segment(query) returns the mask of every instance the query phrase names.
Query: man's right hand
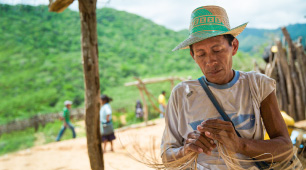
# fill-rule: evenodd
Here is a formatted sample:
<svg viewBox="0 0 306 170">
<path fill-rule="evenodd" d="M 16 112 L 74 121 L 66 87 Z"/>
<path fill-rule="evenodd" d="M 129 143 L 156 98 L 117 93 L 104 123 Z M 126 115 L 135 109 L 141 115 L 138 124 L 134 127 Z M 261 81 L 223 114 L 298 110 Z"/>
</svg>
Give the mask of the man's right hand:
<svg viewBox="0 0 306 170">
<path fill-rule="evenodd" d="M 205 136 L 205 135 L 203 132 L 202 134 L 198 131 L 194 131 L 190 133 L 189 133 L 187 137 L 187 139 L 183 148 L 183 150 L 182 150 L 184 155 L 189 153 L 190 152 L 204 153 L 208 155 L 210 155 L 212 150 L 216 147 L 216 145 L 213 140 Z"/>
</svg>

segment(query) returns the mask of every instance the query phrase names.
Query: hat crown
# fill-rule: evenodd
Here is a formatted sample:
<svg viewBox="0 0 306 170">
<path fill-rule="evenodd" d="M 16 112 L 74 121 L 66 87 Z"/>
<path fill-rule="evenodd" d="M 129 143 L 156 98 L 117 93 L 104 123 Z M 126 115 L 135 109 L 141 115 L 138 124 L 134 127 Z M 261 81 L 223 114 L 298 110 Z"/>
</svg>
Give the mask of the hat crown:
<svg viewBox="0 0 306 170">
<path fill-rule="evenodd" d="M 230 34 L 234 36 L 235 37 L 241 33 L 245 28 L 247 24 L 248 23 L 245 23 L 236 27 L 231 29 L 226 11 L 222 7 L 216 6 L 203 6 L 196 9 L 192 12 L 190 25 L 189 30 L 189 37 L 182 42 L 171 51 L 176 51 L 176 50 L 189 48 L 189 46 L 193 44 L 209 38 L 221 35 Z"/>
<path fill-rule="evenodd" d="M 226 11 L 222 7 L 216 6 L 203 6 L 194 10 L 191 15 L 191 20 L 189 30 L 189 34 L 192 35 L 201 32 L 201 34 L 205 33 L 210 34 L 217 31 L 226 31 L 230 30 L 230 25 L 228 19 L 228 17 Z"/>
</svg>

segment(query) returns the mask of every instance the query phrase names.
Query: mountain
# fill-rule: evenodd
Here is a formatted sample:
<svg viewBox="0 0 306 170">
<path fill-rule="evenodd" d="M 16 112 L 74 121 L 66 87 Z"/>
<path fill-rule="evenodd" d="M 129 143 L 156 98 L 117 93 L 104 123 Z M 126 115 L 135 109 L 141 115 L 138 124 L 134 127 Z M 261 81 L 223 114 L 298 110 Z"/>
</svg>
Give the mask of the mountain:
<svg viewBox="0 0 306 170">
<path fill-rule="evenodd" d="M 273 29 L 261 29 L 249 28 L 245 28 L 245 29 L 242 33 L 237 36 L 237 38 L 239 41 L 239 50 L 244 52 L 253 53 L 257 53 L 259 49 L 263 47 L 265 45 L 269 45 L 274 44 L 274 40 L 277 38 L 281 39 L 283 38 L 283 34 L 282 33 L 281 28 Z M 287 29 L 292 39 L 293 40 L 297 40 L 299 36 L 303 37 L 304 41 L 302 42 L 304 46 L 306 42 L 305 40 L 306 38 L 306 24 L 292 24 L 294 25 L 290 25 L 286 26 Z M 186 38 L 188 34 L 188 30 L 185 29 L 178 32 L 179 33 L 186 36 Z"/>
<path fill-rule="evenodd" d="M 68 9 L 59 14 L 49 12 L 47 6 L 37 6 L 37 7 L 22 5 L 13 6 L 1 4 L 0 9 L 0 95 L 0 124 L 18 118 L 23 119 L 39 113 L 54 112 L 61 110 L 63 101 L 67 99 L 72 99 L 75 107 L 82 105 L 84 98 L 84 87 L 82 65 L 82 59 L 80 55 L 80 21 L 78 12 L 72 11 Z M 195 68 L 191 58 L 181 51 L 173 53 L 171 50 L 185 38 L 174 31 L 165 28 L 139 16 L 129 13 L 108 8 L 104 8 L 97 10 L 97 25 L 99 49 L 99 70 L 100 76 L 101 92 L 110 87 L 122 85 L 125 77 L 156 75 L 166 73 L 172 73 Z"/>
<path fill-rule="evenodd" d="M 84 99 L 84 88 L 83 73 L 80 43 L 80 22 L 79 13 L 68 9 L 61 14 L 48 12 L 48 6 L 35 6 L 19 5 L 13 6 L 0 4 L 0 113 L 0 124 L 4 124 L 15 119 L 25 119 L 38 114 L 57 112 L 62 110 L 64 100 L 71 99 L 74 103 L 74 107 L 82 107 Z M 181 73 L 191 73 L 195 75 L 200 72 L 194 63 L 187 50 L 174 52 L 170 51 L 188 36 L 188 30 L 177 32 L 166 28 L 134 14 L 109 8 L 97 9 L 97 23 L 99 58 L 99 69 L 101 89 L 101 93 L 108 92 L 117 92 L 117 99 L 113 106 L 119 108 L 123 107 L 125 102 L 132 106 L 135 99 L 139 98 L 137 88 L 132 94 L 128 88 L 124 88 L 123 84 L 127 81 L 132 81 L 134 76 L 144 77 L 175 76 Z M 246 29 L 238 38 L 240 42 L 240 49 L 246 51 L 254 50 L 268 40 L 267 34 L 276 34 L 274 30 L 268 30 Z M 248 71 L 253 66 L 248 64 L 252 56 L 239 52 L 233 67 Z M 305 24 L 288 26 L 288 30 L 304 35 L 302 30 L 298 31 L 302 26 L 305 31 Z M 156 87 L 155 93 L 159 93 L 162 87 Z"/>
<path fill-rule="evenodd" d="M 239 50 L 252 53 L 258 51 L 258 49 L 264 45 L 264 44 L 269 45 L 274 44 L 274 40 L 278 37 L 281 41 L 283 37 L 283 35 L 281 29 L 282 28 L 279 28 L 271 30 L 267 29 L 261 29 L 247 28 L 237 37 L 240 42 L 240 45 Z M 293 25 L 286 26 L 286 27 L 292 39 L 293 40 L 297 40 L 299 36 L 302 36 L 304 40 L 303 43 L 305 46 L 306 32 L 306 24 L 295 24 Z"/>
</svg>

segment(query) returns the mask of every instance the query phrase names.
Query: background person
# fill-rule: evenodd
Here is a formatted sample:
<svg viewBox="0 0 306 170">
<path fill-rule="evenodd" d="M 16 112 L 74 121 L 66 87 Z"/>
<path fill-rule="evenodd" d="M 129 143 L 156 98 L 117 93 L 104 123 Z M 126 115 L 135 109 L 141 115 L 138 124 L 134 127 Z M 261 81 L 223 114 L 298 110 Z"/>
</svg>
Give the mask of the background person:
<svg viewBox="0 0 306 170">
<path fill-rule="evenodd" d="M 63 125 L 56 139 L 56 141 L 59 141 L 62 136 L 64 133 L 67 127 L 69 127 L 71 129 L 73 137 L 74 139 L 76 136 L 76 132 L 75 134 L 74 126 L 71 124 L 70 119 L 70 111 L 72 103 L 72 101 L 66 100 L 64 103 L 65 106 L 63 110 Z"/>
<path fill-rule="evenodd" d="M 158 98 L 159 108 L 161 112 L 160 114 L 160 118 L 163 118 L 165 113 L 166 105 L 166 101 L 165 97 L 166 93 L 165 91 L 162 91 Z"/>
<path fill-rule="evenodd" d="M 142 104 L 140 100 L 137 100 L 135 108 L 135 113 L 137 118 L 142 118 L 143 116 L 143 108 Z"/>
<path fill-rule="evenodd" d="M 111 144 L 111 151 L 114 151 L 113 146 L 113 140 L 117 139 L 116 138 L 114 134 L 114 132 L 112 120 L 112 110 L 110 104 L 109 104 L 112 100 L 112 98 L 111 98 L 106 95 L 101 95 L 101 104 L 102 106 L 100 110 L 100 123 L 101 121 L 100 128 L 102 138 L 103 146 L 103 152 L 106 152 L 106 146 L 108 142 Z"/>
</svg>

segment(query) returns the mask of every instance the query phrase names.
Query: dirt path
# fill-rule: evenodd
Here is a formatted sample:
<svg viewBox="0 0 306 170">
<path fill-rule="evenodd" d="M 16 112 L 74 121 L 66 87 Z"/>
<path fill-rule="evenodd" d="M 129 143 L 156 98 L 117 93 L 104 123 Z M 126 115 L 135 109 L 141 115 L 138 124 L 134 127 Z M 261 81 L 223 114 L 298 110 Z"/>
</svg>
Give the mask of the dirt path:
<svg viewBox="0 0 306 170">
<path fill-rule="evenodd" d="M 73 139 L 34 147 L 30 149 L 20 151 L 0 157 L 0 170 L 91 170 L 87 153 L 87 149 L 86 138 L 76 138 L 78 139 Z M 122 129 L 116 133 L 117 140 L 115 140 L 114 145 L 115 152 L 110 152 L 109 144 L 106 152 L 104 155 L 105 170 L 119 170 L 123 169 L 128 170 L 148 170 L 152 169 L 137 161 L 130 158 L 133 156 L 138 157 L 139 161 L 144 158 L 139 158 L 137 153 L 139 145 L 143 153 L 151 153 L 153 146 L 152 140 L 157 142 L 154 144 L 156 156 L 159 157 L 159 149 L 160 141 L 164 126 L 164 118 L 151 122 L 152 125 L 145 127 L 139 125 L 129 129 Z"/>
</svg>

